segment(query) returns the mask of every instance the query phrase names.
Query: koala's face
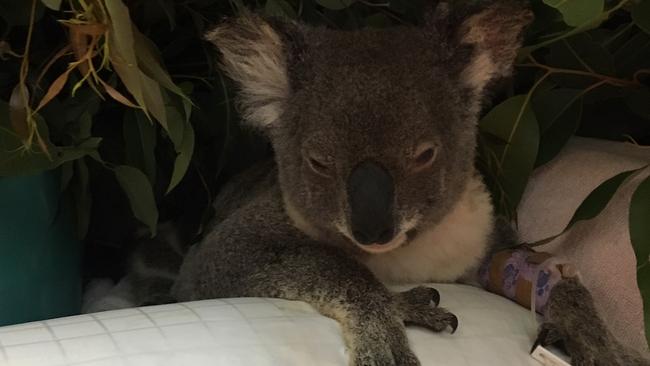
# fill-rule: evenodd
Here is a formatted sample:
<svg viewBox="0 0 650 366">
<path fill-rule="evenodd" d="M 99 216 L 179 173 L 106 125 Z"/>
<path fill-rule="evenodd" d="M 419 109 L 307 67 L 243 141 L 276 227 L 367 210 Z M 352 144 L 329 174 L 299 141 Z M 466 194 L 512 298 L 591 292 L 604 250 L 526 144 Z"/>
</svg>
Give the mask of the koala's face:
<svg viewBox="0 0 650 366">
<path fill-rule="evenodd" d="M 494 6 L 452 25 L 452 18 L 443 5 L 426 28 L 406 27 L 348 32 L 309 28 L 293 24 L 271 25 L 256 17 L 249 16 L 216 30 L 209 36 L 221 49 L 225 68 L 233 79 L 240 83 L 242 111 L 249 122 L 266 130 L 274 146 L 280 183 L 288 213 L 304 230 L 370 253 L 383 253 L 403 245 L 421 228 L 436 222 L 448 212 L 461 195 L 473 170 L 477 113 L 483 89 L 490 80 L 509 74 L 520 30 L 530 19 L 529 13 L 519 8 Z"/>
<path fill-rule="evenodd" d="M 423 223 L 440 218 L 458 197 L 472 169 L 475 145 L 475 116 L 468 101 L 472 96 L 466 86 L 448 74 L 450 67 L 444 59 L 423 59 L 418 34 L 401 28 L 399 34 L 383 31 L 369 31 L 352 34 L 328 32 L 317 37 L 327 40 L 319 50 L 312 49 L 308 59 L 313 76 L 300 81 L 301 88 L 293 93 L 282 116 L 284 125 L 269 132 L 274 142 L 281 180 L 287 200 L 313 225 L 322 230 L 333 231 L 343 236 L 350 242 L 369 252 L 383 252 L 398 247 Z M 354 45 L 346 48 L 348 40 Z"/>
</svg>

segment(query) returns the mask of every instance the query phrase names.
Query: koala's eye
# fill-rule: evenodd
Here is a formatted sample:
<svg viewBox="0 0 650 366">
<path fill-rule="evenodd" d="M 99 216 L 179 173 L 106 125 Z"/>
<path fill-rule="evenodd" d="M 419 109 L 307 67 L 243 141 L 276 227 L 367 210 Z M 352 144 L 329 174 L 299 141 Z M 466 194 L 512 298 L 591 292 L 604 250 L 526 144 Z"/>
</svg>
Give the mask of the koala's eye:
<svg viewBox="0 0 650 366">
<path fill-rule="evenodd" d="M 414 171 L 419 171 L 424 169 L 430 166 L 435 159 L 437 152 L 437 147 L 432 143 L 423 143 L 416 149 L 413 160 L 413 167 Z"/>
<path fill-rule="evenodd" d="M 328 176 L 328 178 L 331 174 L 331 163 L 326 159 L 317 155 L 313 154 L 307 154 L 306 158 L 309 165 L 312 170 L 321 175 Z"/>
</svg>

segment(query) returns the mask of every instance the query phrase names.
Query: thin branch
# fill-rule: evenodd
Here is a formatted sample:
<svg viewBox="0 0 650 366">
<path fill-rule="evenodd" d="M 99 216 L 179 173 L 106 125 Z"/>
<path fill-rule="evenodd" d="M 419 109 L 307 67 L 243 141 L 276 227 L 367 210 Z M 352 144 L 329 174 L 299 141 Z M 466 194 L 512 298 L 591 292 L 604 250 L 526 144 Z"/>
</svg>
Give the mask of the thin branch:
<svg viewBox="0 0 650 366">
<path fill-rule="evenodd" d="M 517 64 L 514 66 L 521 67 L 531 67 L 540 68 L 544 70 L 548 73 L 555 74 L 562 74 L 586 76 L 602 80 L 609 84 L 622 87 L 633 86 L 641 86 L 637 80 L 629 80 L 610 76 L 593 72 L 561 68 L 557 68 L 550 66 L 538 63 L 534 58 L 529 56 L 529 58 L 534 62 L 530 63 Z"/>
</svg>

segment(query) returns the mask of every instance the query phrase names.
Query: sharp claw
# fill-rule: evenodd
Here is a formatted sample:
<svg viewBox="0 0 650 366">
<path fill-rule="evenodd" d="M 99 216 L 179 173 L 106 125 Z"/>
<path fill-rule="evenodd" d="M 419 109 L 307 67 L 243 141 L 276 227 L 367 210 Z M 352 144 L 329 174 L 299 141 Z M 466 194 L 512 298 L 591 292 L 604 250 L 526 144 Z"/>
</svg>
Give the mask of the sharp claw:
<svg viewBox="0 0 650 366">
<path fill-rule="evenodd" d="M 450 315 L 449 325 L 452 329 L 451 334 L 454 334 L 458 327 L 459 323 L 458 319 L 455 315 L 451 314 Z"/>
<path fill-rule="evenodd" d="M 440 301 L 440 296 L 439 292 L 435 289 L 431 288 L 432 292 L 432 296 L 431 300 L 434 302 L 436 307 L 439 305 Z"/>
<path fill-rule="evenodd" d="M 543 328 L 539 333 L 529 353 L 533 353 L 535 349 L 539 346 L 544 346 L 546 343 L 546 339 L 548 335 L 549 331 L 549 329 Z"/>
</svg>

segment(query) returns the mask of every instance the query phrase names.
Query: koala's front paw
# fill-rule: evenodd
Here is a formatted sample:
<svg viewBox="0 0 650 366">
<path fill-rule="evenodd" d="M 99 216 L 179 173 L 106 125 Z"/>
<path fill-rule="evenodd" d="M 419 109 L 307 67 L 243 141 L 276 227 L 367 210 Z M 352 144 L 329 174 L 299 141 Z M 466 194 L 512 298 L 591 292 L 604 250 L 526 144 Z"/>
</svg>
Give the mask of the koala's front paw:
<svg viewBox="0 0 650 366">
<path fill-rule="evenodd" d="M 442 308 L 437 307 L 441 297 L 436 289 L 428 287 L 420 286 L 404 292 L 398 293 L 394 295 L 397 308 L 405 325 L 410 326 L 420 326 L 436 332 L 440 332 L 450 328 L 453 334 L 458 327 L 458 318 L 453 314 Z"/>
<path fill-rule="evenodd" d="M 387 303 L 385 298 L 375 304 L 381 303 L 375 312 L 363 312 L 363 317 L 352 322 L 353 326 L 348 329 L 348 342 L 350 346 L 352 366 L 416 366 L 420 364 L 417 358 L 410 348 L 405 332 L 405 325 L 411 325 L 420 326 L 438 332 L 451 328 L 452 332 L 458 327 L 458 319 L 454 315 L 441 308 L 437 308 L 440 298 L 439 293 L 435 289 L 426 287 L 417 287 L 407 291 L 393 294 Z"/>
<path fill-rule="evenodd" d="M 533 346 L 561 343 L 571 357 L 571 366 L 650 366 L 650 362 L 633 351 L 628 349 L 619 343 L 607 328 L 595 309 L 592 296 L 586 288 L 575 278 L 561 280 L 552 290 L 547 306 L 545 321 L 541 326 L 538 337 Z"/>
<path fill-rule="evenodd" d="M 352 366 L 419 366 L 420 364 L 417 358 L 408 345 L 408 341 L 404 333 L 404 328 L 397 322 L 391 324 L 381 321 L 377 321 L 366 325 L 361 333 L 356 336 L 352 342 L 350 364 Z"/>
</svg>

